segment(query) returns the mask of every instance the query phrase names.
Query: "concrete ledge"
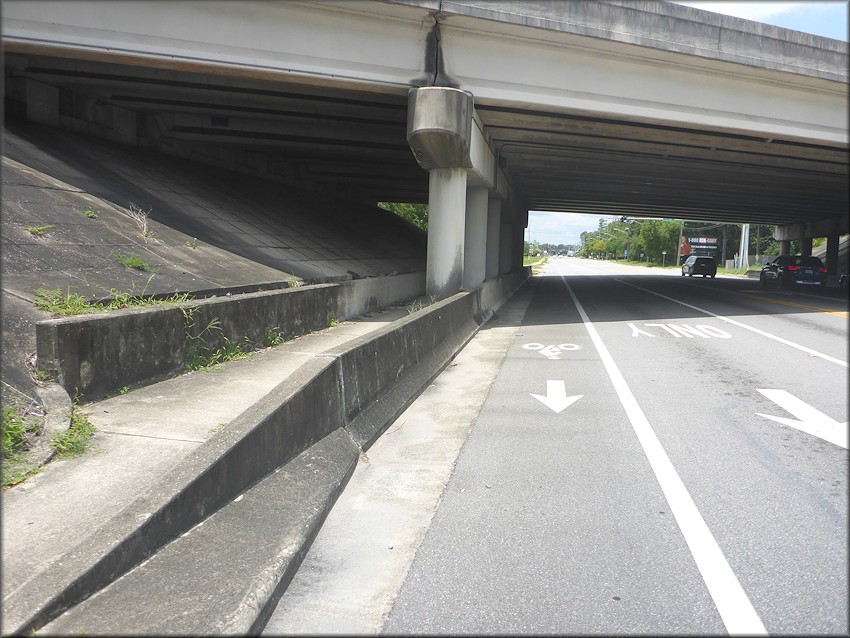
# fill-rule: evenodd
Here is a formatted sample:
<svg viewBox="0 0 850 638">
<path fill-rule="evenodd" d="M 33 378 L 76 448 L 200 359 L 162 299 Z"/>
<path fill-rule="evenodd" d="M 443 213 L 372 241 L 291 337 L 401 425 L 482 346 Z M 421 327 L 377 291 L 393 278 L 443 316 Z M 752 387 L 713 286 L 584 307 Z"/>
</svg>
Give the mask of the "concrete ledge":
<svg viewBox="0 0 850 638">
<path fill-rule="evenodd" d="M 187 302 L 175 306 L 139 308 L 41 321 L 36 324 L 38 369 L 47 373 L 73 397 L 79 392 L 86 401 L 117 393 L 120 388 L 164 379 L 182 372 L 193 353 L 216 350 L 227 340 L 242 343 L 246 349 L 263 348 L 267 330 L 278 328 L 287 339 L 326 327 L 330 319 L 346 319 L 402 300 L 420 296 L 424 291 L 424 273 L 410 273 L 386 277 L 356 280 L 335 284 L 319 284 L 291 289 L 266 291 Z"/>
<path fill-rule="evenodd" d="M 462 292 L 338 349 L 327 351 L 306 364 L 189 456 L 183 465 L 129 505 L 86 540 L 4 600 L 3 634 L 22 634 L 38 629 L 73 607 L 69 619 L 89 608 L 79 604 L 118 580 L 127 581 L 138 565 L 158 564 L 160 550 L 224 507 L 231 508 L 241 494 L 272 479 L 273 474 L 323 441 L 335 441 L 340 450 L 328 489 L 321 504 L 304 501 L 296 489 L 292 494 L 292 520 L 301 520 L 308 531 L 298 537 L 299 547 L 281 546 L 266 571 L 258 572 L 251 591 L 244 592 L 236 609 L 214 608 L 214 616 L 199 617 L 191 607 L 179 608 L 190 633 L 208 633 L 212 626 L 239 632 L 261 628 L 307 549 L 315 533 L 353 469 L 352 451 L 369 446 L 472 336 L 479 326 L 473 318 L 485 314 L 480 297 L 498 306 L 528 277 L 526 268 L 470 292 Z M 109 618 L 96 614 L 98 629 L 121 615 Z M 215 564 L 230 558 L 225 551 L 212 557 Z M 134 623 L 133 632 L 140 633 L 143 626 Z M 352 443 L 339 444 L 340 437 Z M 109 600 L 102 595 L 92 600 Z M 198 550 L 196 558 L 207 556 Z M 233 521 L 229 513 L 221 516 Z"/>
</svg>

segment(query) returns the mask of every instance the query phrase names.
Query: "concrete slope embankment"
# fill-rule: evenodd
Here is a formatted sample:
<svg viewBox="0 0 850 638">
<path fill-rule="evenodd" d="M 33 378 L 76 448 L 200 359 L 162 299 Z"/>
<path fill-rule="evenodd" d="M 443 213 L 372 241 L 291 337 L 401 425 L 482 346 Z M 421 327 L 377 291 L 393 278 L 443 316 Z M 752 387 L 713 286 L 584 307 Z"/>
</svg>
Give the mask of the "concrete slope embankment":
<svg viewBox="0 0 850 638">
<path fill-rule="evenodd" d="M 277 183 L 69 132 L 7 119 L 3 133 L 2 267 L 3 271 L 3 380 L 29 395 L 35 394 L 28 361 L 35 353 L 35 323 L 52 315 L 32 306 L 38 288 L 78 294 L 90 299 L 109 298 L 118 293 L 161 296 L 185 291 L 197 298 L 285 288 L 293 284 L 332 282 L 425 270 L 425 233 L 393 214 L 376 207 L 306 191 L 296 185 Z"/>
<path fill-rule="evenodd" d="M 367 448 L 479 328 L 473 317 L 489 316 L 529 275 L 525 269 L 486 284 L 481 290 L 454 295 L 342 345 L 319 353 L 230 423 L 227 428 L 192 452 L 178 468 L 137 498 L 85 540 L 4 599 L 4 632 L 24 632 L 41 627 L 52 635 L 78 632 L 119 634 L 206 633 L 244 633 L 259 630 L 288 583 L 326 515 L 353 470 L 359 450 Z"/>
</svg>

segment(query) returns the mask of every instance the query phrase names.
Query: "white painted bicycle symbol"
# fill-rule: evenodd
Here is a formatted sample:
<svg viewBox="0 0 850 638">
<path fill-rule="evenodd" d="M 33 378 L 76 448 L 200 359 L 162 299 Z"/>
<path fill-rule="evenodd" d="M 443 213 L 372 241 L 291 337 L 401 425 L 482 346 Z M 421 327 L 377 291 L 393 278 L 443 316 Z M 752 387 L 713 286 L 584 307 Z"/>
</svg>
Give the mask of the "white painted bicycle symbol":
<svg viewBox="0 0 850 638">
<path fill-rule="evenodd" d="M 559 356 L 562 352 L 578 350 L 582 347 L 581 346 L 574 344 L 546 345 L 541 343 L 532 342 L 523 345 L 523 348 L 534 351 L 539 351 L 541 355 L 542 355 L 549 359 L 558 360 Z"/>
</svg>

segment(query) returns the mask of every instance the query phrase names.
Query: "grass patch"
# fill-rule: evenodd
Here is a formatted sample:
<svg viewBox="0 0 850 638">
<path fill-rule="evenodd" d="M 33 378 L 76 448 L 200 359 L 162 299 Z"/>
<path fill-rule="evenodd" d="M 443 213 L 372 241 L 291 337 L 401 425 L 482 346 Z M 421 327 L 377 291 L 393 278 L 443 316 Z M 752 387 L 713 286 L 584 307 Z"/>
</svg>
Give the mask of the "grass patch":
<svg viewBox="0 0 850 638">
<path fill-rule="evenodd" d="M 99 215 L 99 212 L 91 209 L 89 209 L 84 211 L 84 215 L 88 218 L 93 219 L 98 219 Z"/>
<path fill-rule="evenodd" d="M 62 316 L 71 316 L 99 312 L 103 310 L 86 297 L 71 291 L 70 287 L 64 292 L 59 288 L 50 290 L 38 287 L 34 292 L 34 305 L 41 310 Z"/>
<path fill-rule="evenodd" d="M 137 256 L 133 255 L 124 255 L 121 253 L 116 253 L 115 258 L 119 264 L 131 269 L 135 269 L 143 271 L 149 271 L 151 267 L 150 264 Z"/>
<path fill-rule="evenodd" d="M 415 299 L 413 302 L 407 305 L 407 310 L 409 315 L 421 310 L 437 302 L 437 298 L 436 295 L 429 295 L 429 300 L 424 300 L 420 298 Z"/>
<path fill-rule="evenodd" d="M 49 225 L 43 225 L 41 226 L 28 226 L 24 227 L 25 231 L 36 237 L 44 237 L 45 233 L 53 226 Z"/>
<path fill-rule="evenodd" d="M 2 408 L 2 456 L 4 460 L 14 456 L 28 447 L 32 438 L 40 433 L 42 427 L 41 423 L 14 404 L 4 404 Z"/>
<path fill-rule="evenodd" d="M 34 291 L 33 304 L 41 310 L 61 316 L 71 316 L 117 310 L 133 307 L 145 307 L 161 305 L 171 305 L 193 300 L 192 296 L 187 293 L 181 294 L 177 293 L 164 299 L 156 299 L 145 296 L 147 286 L 151 281 L 153 274 L 143 290 L 137 291 L 134 283 L 128 291 L 123 291 L 113 288 L 108 291 L 108 301 L 101 301 L 71 291 L 70 287 L 64 292 L 60 289 L 49 289 L 39 288 Z"/>
<path fill-rule="evenodd" d="M 331 328 L 332 327 L 336 327 L 340 324 L 339 323 L 338 319 L 332 317 L 328 317 L 327 322 L 327 327 Z"/>
<path fill-rule="evenodd" d="M 96 430 L 95 426 L 89 421 L 87 416 L 79 407 L 79 395 L 76 395 L 72 404 L 69 430 L 59 434 L 55 435 L 51 441 L 51 445 L 56 451 L 58 458 L 65 459 L 75 458 L 83 454 L 90 446 L 92 437 Z"/>
<path fill-rule="evenodd" d="M 531 257 L 525 256 L 523 259 L 523 266 L 531 266 L 532 270 L 532 275 L 537 275 L 542 269 L 544 265 L 548 262 L 549 258 L 544 256 Z"/>
<path fill-rule="evenodd" d="M 186 337 L 189 342 L 187 352 L 186 368 L 191 371 L 199 371 L 206 370 L 225 362 L 250 358 L 251 343 L 247 337 L 238 340 L 232 339 L 223 334 L 219 318 L 215 317 L 197 334 L 193 334 L 195 326 L 193 315 L 196 308 L 182 308 L 186 330 Z"/>
<path fill-rule="evenodd" d="M 285 341 L 285 336 L 282 329 L 277 326 L 267 329 L 264 340 L 264 345 L 267 347 L 273 347 L 279 345 Z"/>
<path fill-rule="evenodd" d="M 4 388 L 3 395 L 2 418 L 2 438 L 3 442 L 2 455 L 0 459 L 0 473 L 2 473 L 2 488 L 6 489 L 23 481 L 30 476 L 40 471 L 40 467 L 27 464 L 25 453 L 43 431 L 43 419 L 41 414 L 33 410 L 34 402 L 25 400 L 22 396 L 12 393 L 11 388 Z"/>
</svg>

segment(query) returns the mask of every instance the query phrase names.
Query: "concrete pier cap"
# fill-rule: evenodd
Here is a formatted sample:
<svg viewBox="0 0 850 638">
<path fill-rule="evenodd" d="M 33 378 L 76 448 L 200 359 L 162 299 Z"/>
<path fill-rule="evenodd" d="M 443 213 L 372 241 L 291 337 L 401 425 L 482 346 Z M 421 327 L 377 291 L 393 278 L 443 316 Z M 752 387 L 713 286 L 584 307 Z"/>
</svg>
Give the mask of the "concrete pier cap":
<svg viewBox="0 0 850 638">
<path fill-rule="evenodd" d="M 470 153 L 472 136 L 473 96 L 470 92 L 448 87 L 418 87 L 410 90 L 408 94 L 408 107 L 407 140 L 417 161 L 422 168 L 428 170 L 439 168 L 472 168 Z"/>
</svg>

